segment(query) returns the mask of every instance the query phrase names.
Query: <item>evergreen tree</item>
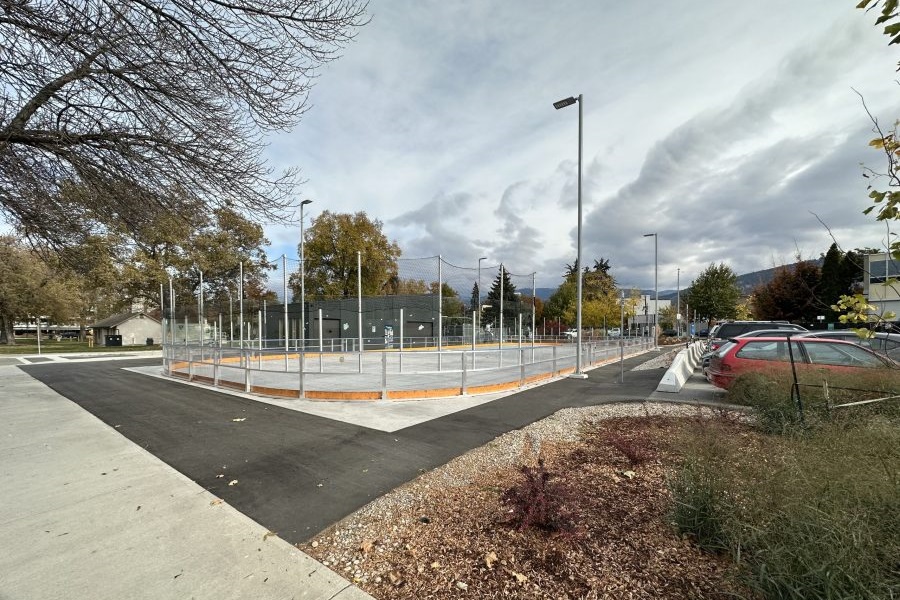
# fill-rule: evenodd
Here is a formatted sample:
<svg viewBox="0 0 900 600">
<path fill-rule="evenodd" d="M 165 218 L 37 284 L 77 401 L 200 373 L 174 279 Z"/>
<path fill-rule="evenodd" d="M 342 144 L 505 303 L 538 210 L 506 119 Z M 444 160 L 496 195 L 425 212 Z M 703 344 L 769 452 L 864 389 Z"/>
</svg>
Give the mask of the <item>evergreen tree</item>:
<svg viewBox="0 0 900 600">
<path fill-rule="evenodd" d="M 497 275 L 488 294 L 486 304 L 490 306 L 484 309 L 482 317 L 483 324 L 490 323 L 499 328 L 500 321 L 501 277 L 502 279 L 503 315 L 504 327 L 511 327 L 516 320 L 520 311 L 519 300 L 516 294 L 516 289 L 510 278 L 509 272 L 504 269 L 502 265 Z"/>
</svg>

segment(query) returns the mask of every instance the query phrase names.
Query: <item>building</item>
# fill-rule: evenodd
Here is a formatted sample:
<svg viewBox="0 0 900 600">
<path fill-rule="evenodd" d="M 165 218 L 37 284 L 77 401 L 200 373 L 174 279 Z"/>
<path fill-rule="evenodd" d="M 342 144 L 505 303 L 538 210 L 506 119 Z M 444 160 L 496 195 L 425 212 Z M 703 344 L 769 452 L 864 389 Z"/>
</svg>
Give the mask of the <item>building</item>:
<svg viewBox="0 0 900 600">
<path fill-rule="evenodd" d="M 875 306 L 877 316 L 882 316 L 889 312 L 893 313 L 894 317 L 887 320 L 897 323 L 900 312 L 900 263 L 887 253 L 864 254 L 863 285 L 863 294 L 871 305 Z"/>
<path fill-rule="evenodd" d="M 143 312 L 125 312 L 106 318 L 91 325 L 95 345 L 110 346 L 128 346 L 153 344 L 161 342 L 161 323 L 156 319 Z"/>
</svg>

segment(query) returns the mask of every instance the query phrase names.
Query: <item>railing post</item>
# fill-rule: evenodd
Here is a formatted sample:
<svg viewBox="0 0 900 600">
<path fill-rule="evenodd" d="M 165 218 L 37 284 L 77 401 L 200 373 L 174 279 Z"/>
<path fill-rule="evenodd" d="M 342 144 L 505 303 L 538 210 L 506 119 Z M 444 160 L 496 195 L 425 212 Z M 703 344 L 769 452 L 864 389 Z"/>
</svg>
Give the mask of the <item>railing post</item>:
<svg viewBox="0 0 900 600">
<path fill-rule="evenodd" d="M 219 347 L 213 349 L 213 383 L 214 387 L 219 387 L 219 365 L 221 361 L 221 344 Z"/>
<path fill-rule="evenodd" d="M 188 356 L 188 381 L 193 381 L 193 352 L 191 348 L 187 346 Z"/>
<path fill-rule="evenodd" d="M 304 349 L 301 349 L 298 356 L 299 372 L 299 382 L 298 397 L 302 399 L 305 398 L 305 384 L 304 377 L 305 357 L 305 353 Z"/>
<path fill-rule="evenodd" d="M 244 391 L 248 394 L 251 390 L 251 376 L 250 372 L 251 366 L 251 358 L 248 354 L 244 361 L 245 368 L 244 373 Z M 242 355 L 249 350 L 241 349 Z"/>
<path fill-rule="evenodd" d="M 520 389 L 524 384 L 525 376 L 525 367 L 524 354 L 525 350 L 520 348 L 519 353 L 520 376 L 519 381 L 519 385 Z M 521 321 L 521 314 L 520 316 L 520 323 Z"/>
<path fill-rule="evenodd" d="M 557 352 L 558 346 L 554 345 L 552 348 L 552 375 L 556 375 L 558 371 L 557 366 Z"/>
<path fill-rule="evenodd" d="M 462 350 L 461 355 L 461 359 L 462 363 L 461 368 L 461 394 L 466 395 L 467 393 L 467 367 L 466 352 Z M 474 358 L 474 349 L 473 351 L 473 360 Z"/>
<path fill-rule="evenodd" d="M 381 400 L 388 400 L 387 385 L 387 353 L 384 349 L 381 353 Z"/>
</svg>

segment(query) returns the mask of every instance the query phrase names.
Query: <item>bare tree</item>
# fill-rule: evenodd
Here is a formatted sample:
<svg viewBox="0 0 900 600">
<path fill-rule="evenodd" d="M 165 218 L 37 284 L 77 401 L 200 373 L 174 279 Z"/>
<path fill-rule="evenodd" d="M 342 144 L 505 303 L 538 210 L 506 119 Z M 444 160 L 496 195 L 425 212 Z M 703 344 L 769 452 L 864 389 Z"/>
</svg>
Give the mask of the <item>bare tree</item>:
<svg viewBox="0 0 900 600">
<path fill-rule="evenodd" d="M 296 168 L 277 175 L 261 158 L 266 133 L 294 126 L 307 108 L 308 92 L 318 67 L 331 60 L 365 22 L 365 0 L 29 0 L 0 0 L 0 213 L 31 238 L 58 246 L 85 232 L 111 226 L 137 232 L 162 212 L 182 213 L 226 207 L 259 221 L 291 218 L 293 211 L 292 191 L 299 179 Z M 62 193 L 68 186 L 79 193 Z"/>
</svg>

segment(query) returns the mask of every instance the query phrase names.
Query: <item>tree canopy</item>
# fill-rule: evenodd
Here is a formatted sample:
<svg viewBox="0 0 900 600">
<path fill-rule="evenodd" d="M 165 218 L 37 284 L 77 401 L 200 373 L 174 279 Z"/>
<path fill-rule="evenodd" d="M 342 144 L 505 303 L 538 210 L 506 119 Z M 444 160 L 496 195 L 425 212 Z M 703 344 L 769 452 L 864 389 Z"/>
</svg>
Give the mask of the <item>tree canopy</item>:
<svg viewBox="0 0 900 600">
<path fill-rule="evenodd" d="M 593 267 L 585 267 L 582 277 L 582 323 L 583 327 L 602 327 L 619 321 L 620 311 L 618 292 L 614 278 L 609 274 L 610 266 L 608 259 L 601 258 L 594 261 Z M 577 262 L 565 265 L 564 281 L 549 299 L 545 310 L 549 318 L 560 318 L 568 324 L 574 325 L 577 319 L 577 271 Z"/>
<path fill-rule="evenodd" d="M 737 285 L 737 276 L 731 268 L 723 263 L 717 265 L 711 264 L 695 279 L 687 290 L 685 295 L 690 306 L 701 319 L 732 319 L 737 317 L 738 304 L 740 297 L 740 291 Z"/>
<path fill-rule="evenodd" d="M 370 219 L 364 211 L 351 214 L 325 211 L 314 219 L 311 226 L 304 231 L 305 241 L 305 284 L 307 297 L 353 297 L 357 295 L 357 252 L 361 252 L 362 290 L 363 295 L 377 295 L 396 292 L 400 287 L 397 261 L 401 252 L 396 242 L 391 242 L 382 232 L 382 221 Z M 301 282 L 298 274 L 289 279 L 295 300 L 300 301 Z M 417 284 L 410 283 L 412 290 Z"/>
<path fill-rule="evenodd" d="M 294 126 L 306 109 L 311 79 L 322 64 L 333 59 L 365 21 L 365 0 L 234 0 L 230 2 L 147 0 L 55 0 L 51 2 L 3 2 L 0 21 L 3 58 L 0 62 L 0 213 L 28 237 L 61 247 L 108 226 L 137 232 L 153 224 L 161 215 L 209 212 L 218 207 L 235 210 L 253 220 L 290 218 L 297 175 L 294 169 L 278 175 L 262 160 L 265 133 Z M 78 195 L 64 194 L 67 185 L 78 185 Z"/>
<path fill-rule="evenodd" d="M 824 311 L 824 307 L 819 301 L 821 277 L 821 269 L 814 263 L 807 261 L 799 261 L 793 265 L 779 268 L 769 282 L 756 287 L 753 292 L 753 311 L 755 318 L 762 320 L 785 320 L 796 323 L 814 323 L 819 315 Z"/>
</svg>

